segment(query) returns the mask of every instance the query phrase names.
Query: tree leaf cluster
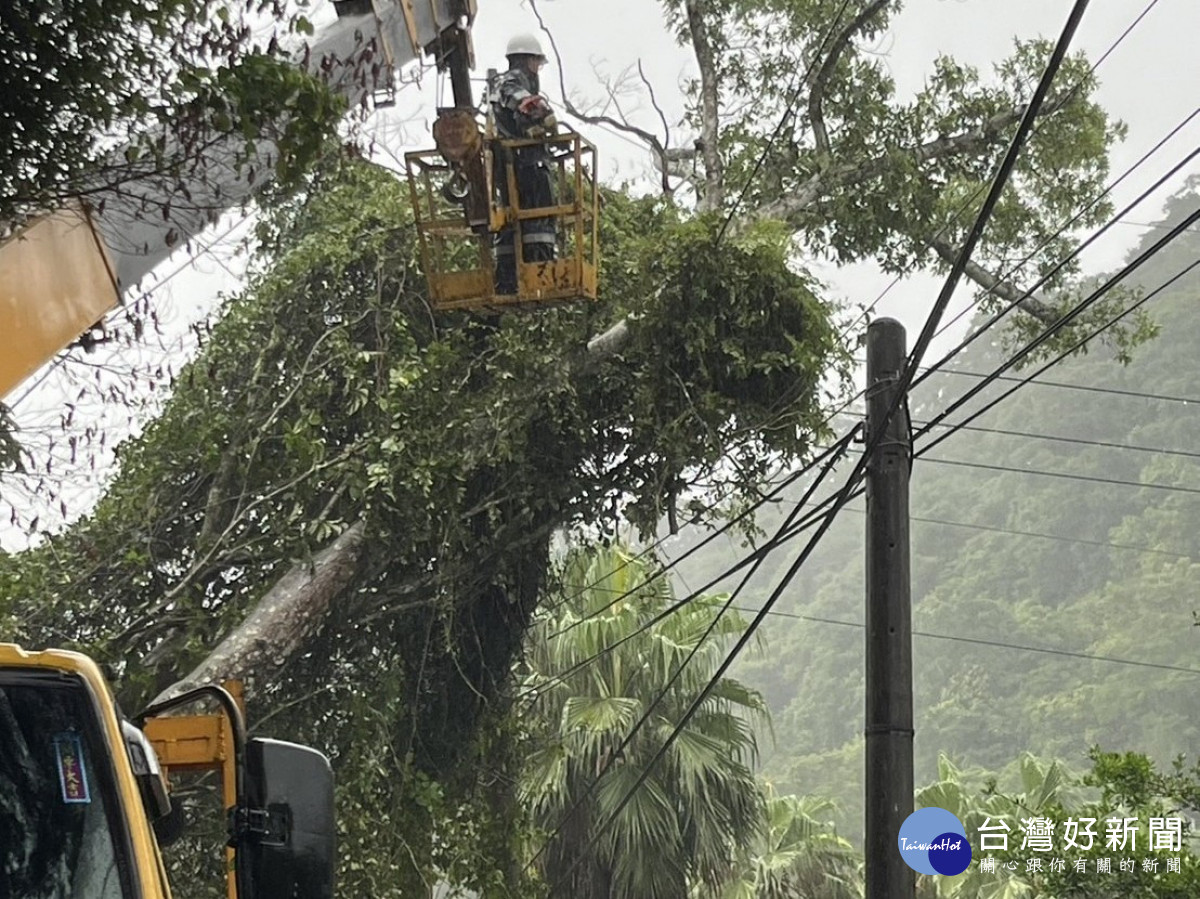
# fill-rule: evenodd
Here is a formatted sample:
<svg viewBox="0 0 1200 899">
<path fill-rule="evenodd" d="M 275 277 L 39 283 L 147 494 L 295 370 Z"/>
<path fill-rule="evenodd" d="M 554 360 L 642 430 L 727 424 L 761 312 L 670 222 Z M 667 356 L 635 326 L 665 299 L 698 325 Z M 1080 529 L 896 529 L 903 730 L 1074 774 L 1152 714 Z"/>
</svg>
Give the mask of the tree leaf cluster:
<svg viewBox="0 0 1200 899">
<path fill-rule="evenodd" d="M 218 184 L 228 171 L 209 171 L 204 153 L 219 135 L 235 130 L 246 135 L 246 152 L 234 165 L 243 165 L 262 136 L 277 138 L 280 150 L 276 165 L 282 178 L 293 180 L 310 164 L 344 111 L 323 83 L 303 73 L 274 37 L 264 45 L 254 35 L 255 16 L 270 16 L 279 23 L 295 25 L 299 20 L 286 3 L 263 0 L 241 14 L 214 0 L 92 0 L 50 5 L 18 0 L 0 11 L 0 130 L 0 222 L 15 228 L 29 216 L 56 210 L 71 198 L 81 198 L 97 207 L 141 181 L 156 178 L 171 182 L 205 180 Z M 167 201 L 183 204 L 202 192 L 195 183 Z"/>
</svg>

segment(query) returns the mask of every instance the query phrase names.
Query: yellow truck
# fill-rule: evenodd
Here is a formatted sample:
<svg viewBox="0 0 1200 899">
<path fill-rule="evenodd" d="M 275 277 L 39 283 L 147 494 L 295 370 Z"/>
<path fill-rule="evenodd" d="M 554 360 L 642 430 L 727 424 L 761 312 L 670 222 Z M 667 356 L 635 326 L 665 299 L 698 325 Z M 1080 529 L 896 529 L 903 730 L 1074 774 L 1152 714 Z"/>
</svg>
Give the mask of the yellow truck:
<svg viewBox="0 0 1200 899">
<path fill-rule="evenodd" d="M 236 684 L 201 687 L 152 706 L 132 720 L 123 716 L 97 664 L 79 653 L 55 650 L 29 653 L 14 644 L 0 644 L 0 899 L 168 899 L 171 895 L 160 847 L 179 832 L 167 780 L 172 772 L 211 770 L 220 772 L 229 831 L 227 892 L 230 899 L 329 899 L 334 895 L 335 835 L 332 770 L 326 757 L 311 747 L 247 736 Z M 178 715 L 179 710 L 205 700 L 218 706 L 217 714 Z"/>
</svg>

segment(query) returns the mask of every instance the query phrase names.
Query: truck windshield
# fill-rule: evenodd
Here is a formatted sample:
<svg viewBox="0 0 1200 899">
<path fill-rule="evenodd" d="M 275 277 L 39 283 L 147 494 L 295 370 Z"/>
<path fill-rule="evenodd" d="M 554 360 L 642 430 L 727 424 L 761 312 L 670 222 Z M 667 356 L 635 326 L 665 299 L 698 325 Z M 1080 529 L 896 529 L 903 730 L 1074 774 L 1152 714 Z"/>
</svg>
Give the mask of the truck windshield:
<svg viewBox="0 0 1200 899">
<path fill-rule="evenodd" d="M 124 829 L 116 829 L 120 820 L 109 758 L 99 741 L 100 725 L 94 704 L 81 679 L 26 671 L 22 673 L 0 672 L 0 899 L 131 899 Z"/>
</svg>

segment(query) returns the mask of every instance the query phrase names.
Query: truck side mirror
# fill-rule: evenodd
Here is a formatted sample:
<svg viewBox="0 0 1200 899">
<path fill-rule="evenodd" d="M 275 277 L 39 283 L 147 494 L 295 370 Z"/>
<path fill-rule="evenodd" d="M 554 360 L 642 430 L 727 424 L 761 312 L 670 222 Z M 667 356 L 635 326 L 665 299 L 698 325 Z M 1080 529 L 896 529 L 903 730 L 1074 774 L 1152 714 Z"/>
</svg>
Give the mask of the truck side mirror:
<svg viewBox="0 0 1200 899">
<path fill-rule="evenodd" d="M 178 839 L 182 832 L 181 810 L 171 802 L 167 785 L 156 754 L 150 740 L 142 730 L 129 721 L 122 721 L 122 729 L 131 766 L 146 814 L 154 830 L 160 846 L 169 845 Z"/>
<path fill-rule="evenodd" d="M 234 823 L 240 899 L 334 899 L 335 833 L 333 775 L 328 759 L 315 749 L 282 741 L 258 738 L 246 741 L 245 805 L 235 813 L 242 819 Z"/>
</svg>

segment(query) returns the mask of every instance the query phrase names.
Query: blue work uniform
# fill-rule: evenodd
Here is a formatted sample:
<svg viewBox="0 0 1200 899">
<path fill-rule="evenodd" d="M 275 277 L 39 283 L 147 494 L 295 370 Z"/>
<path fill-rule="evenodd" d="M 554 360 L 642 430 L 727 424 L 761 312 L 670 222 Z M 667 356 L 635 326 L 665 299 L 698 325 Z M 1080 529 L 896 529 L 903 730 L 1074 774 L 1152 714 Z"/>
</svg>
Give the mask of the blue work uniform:
<svg viewBox="0 0 1200 899">
<path fill-rule="evenodd" d="M 508 183 L 504 164 L 507 152 L 512 154 L 520 209 L 547 207 L 555 205 L 550 152 L 543 144 L 509 151 L 499 150 L 495 155 L 494 174 L 502 205 L 510 205 Z M 503 139 L 527 139 L 544 116 L 534 119 L 519 110 L 521 102 L 539 93 L 537 75 L 525 69 L 514 67 L 502 74 L 497 83 L 498 100 L 492 105 L 498 134 Z M 521 226 L 522 262 L 547 261 L 555 258 L 556 236 L 555 218 L 523 219 Z M 496 259 L 496 289 L 499 294 L 516 294 L 517 285 L 514 246 L 515 228 L 510 226 L 498 233 L 495 247 Z"/>
</svg>

